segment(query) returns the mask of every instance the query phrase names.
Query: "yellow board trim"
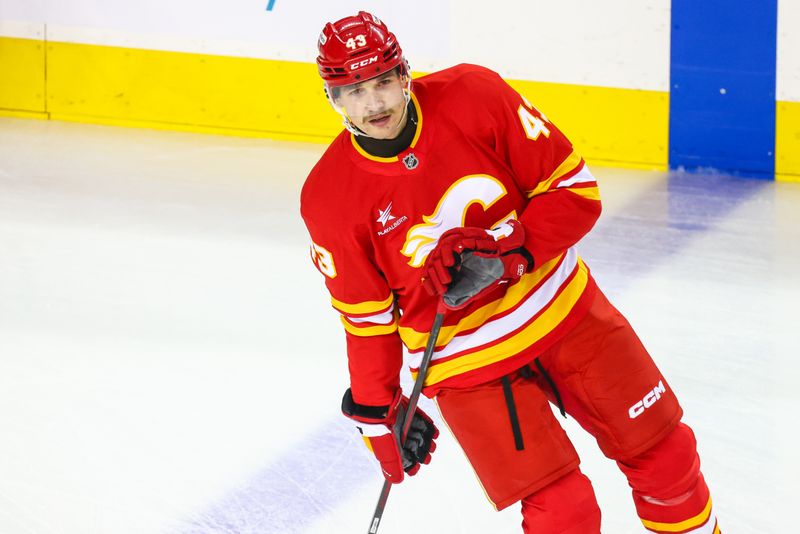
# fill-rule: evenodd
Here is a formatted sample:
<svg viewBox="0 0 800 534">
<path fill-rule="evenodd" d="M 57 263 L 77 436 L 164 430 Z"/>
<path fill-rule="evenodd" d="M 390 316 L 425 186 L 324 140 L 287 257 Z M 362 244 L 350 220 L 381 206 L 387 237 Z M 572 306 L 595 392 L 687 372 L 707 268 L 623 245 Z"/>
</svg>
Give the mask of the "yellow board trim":
<svg viewBox="0 0 800 534">
<path fill-rule="evenodd" d="M 0 42 L 0 107 L 4 116 L 12 112 L 50 112 L 53 119 L 95 123 L 318 142 L 327 143 L 342 131 L 340 117 L 331 109 L 325 97 L 315 64 L 58 42 L 1 37 Z M 561 128 L 588 162 L 647 168 L 666 168 L 667 152 L 669 97 L 667 92 L 633 90 L 510 80 L 512 84 Z M 13 78 L 22 82 L 7 82 Z"/>
<path fill-rule="evenodd" d="M 361 315 L 386 311 L 392 304 L 394 299 L 395 298 L 391 294 L 384 301 L 365 301 L 360 303 L 352 304 L 343 302 L 331 297 L 332 306 L 339 311 L 345 314 Z"/>
<path fill-rule="evenodd" d="M 46 112 L 45 103 L 45 93 L 46 85 L 45 76 L 46 68 L 45 45 L 42 40 L 5 37 L 0 37 L 0 107 L 4 116 L 9 116 L 30 118 L 29 113 L 42 113 Z"/>
<path fill-rule="evenodd" d="M 498 344 L 477 352 L 464 355 L 442 363 L 433 362 L 425 380 L 425 387 L 463 373 L 495 363 L 515 354 L 534 344 L 554 329 L 567 316 L 583 293 L 588 282 L 588 270 L 581 260 L 578 260 L 578 271 L 575 277 L 564 290 L 538 318 L 515 335 Z M 412 372 L 412 378 L 416 379 L 417 372 Z"/>
<path fill-rule="evenodd" d="M 359 337 L 370 337 L 391 334 L 397 331 L 398 326 L 396 319 L 391 325 L 383 325 L 363 327 L 356 327 L 351 324 L 342 316 L 340 319 L 346 331 Z"/>
<path fill-rule="evenodd" d="M 776 180 L 800 182 L 800 102 L 787 102 L 779 101 L 776 105 L 776 131 L 775 164 Z"/>
<path fill-rule="evenodd" d="M 135 127 L 328 143 L 342 130 L 340 119 L 327 103 L 314 63 L 233 57 L 0 37 L 0 116 L 51 119 Z M 567 135 L 590 165 L 666 170 L 668 161 L 669 92 L 512 80 L 508 82 L 540 109 Z M 775 170 L 778 181 L 800 181 L 800 102 L 777 101 L 776 110 Z"/>
<path fill-rule="evenodd" d="M 332 138 L 300 134 L 296 134 L 285 132 L 241 129 L 218 126 L 212 126 L 143 120 L 120 119 L 81 115 L 57 113 L 47 113 L 45 118 L 53 120 L 78 123 L 88 123 L 100 125 L 125 127 L 144 128 L 165 131 L 171 131 L 250 138 L 264 138 L 275 140 L 293 141 L 320 144 L 329 144 Z"/>
<path fill-rule="evenodd" d="M 581 157 L 574 149 L 571 154 L 559 165 L 547 179 L 541 182 L 531 191 L 527 193 L 528 199 L 543 193 L 549 190 L 553 182 L 557 180 L 576 168 L 581 163 Z"/>
<path fill-rule="evenodd" d="M 701 513 L 687 520 L 676 523 L 665 523 L 650 521 L 641 518 L 641 520 L 644 526 L 649 529 L 664 532 L 679 532 L 702 525 L 709 520 L 712 506 L 711 498 L 709 498 L 707 504 Z"/>
<path fill-rule="evenodd" d="M 462 318 L 456 325 L 444 326 L 440 329 L 438 341 L 438 345 L 446 345 L 460 332 L 479 327 L 484 324 L 492 317 L 507 311 L 515 306 L 540 282 L 550 274 L 563 256 L 563 254 L 541 266 L 534 271 L 525 275 L 515 284 L 510 287 L 502 298 L 487 304 L 479 308 L 472 313 Z M 399 331 L 402 341 L 409 350 L 416 350 L 424 348 L 427 343 L 428 333 L 417 331 L 409 327 L 400 327 Z"/>
<path fill-rule="evenodd" d="M 43 112 L 21 111 L 4 109 L 0 108 L 0 117 L 13 118 L 31 119 L 40 120 L 46 120 L 50 119 L 49 113 Z"/>
<path fill-rule="evenodd" d="M 174 125 L 174 129 L 201 131 L 218 128 L 256 134 L 261 137 L 271 137 L 275 134 L 294 138 L 328 142 L 341 131 L 340 122 L 325 98 L 316 68 L 310 63 L 244 58 L 55 42 L 47 42 L 47 107 L 54 117 L 126 125 Z"/>
</svg>

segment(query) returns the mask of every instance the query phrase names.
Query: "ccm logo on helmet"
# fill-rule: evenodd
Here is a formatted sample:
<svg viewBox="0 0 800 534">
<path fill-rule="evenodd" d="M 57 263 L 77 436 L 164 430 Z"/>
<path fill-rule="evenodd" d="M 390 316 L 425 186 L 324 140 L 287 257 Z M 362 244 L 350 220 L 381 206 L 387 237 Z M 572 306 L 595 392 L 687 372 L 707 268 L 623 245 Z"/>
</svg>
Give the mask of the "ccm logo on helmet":
<svg viewBox="0 0 800 534">
<path fill-rule="evenodd" d="M 666 392 L 666 388 L 663 384 L 663 381 L 659 381 L 658 385 L 640 401 L 629 408 L 629 418 L 634 419 L 643 413 L 647 409 L 660 399 L 662 394 Z"/>
<path fill-rule="evenodd" d="M 350 70 L 353 70 L 367 66 L 378 61 L 378 54 L 367 59 L 357 62 L 350 64 Z"/>
</svg>

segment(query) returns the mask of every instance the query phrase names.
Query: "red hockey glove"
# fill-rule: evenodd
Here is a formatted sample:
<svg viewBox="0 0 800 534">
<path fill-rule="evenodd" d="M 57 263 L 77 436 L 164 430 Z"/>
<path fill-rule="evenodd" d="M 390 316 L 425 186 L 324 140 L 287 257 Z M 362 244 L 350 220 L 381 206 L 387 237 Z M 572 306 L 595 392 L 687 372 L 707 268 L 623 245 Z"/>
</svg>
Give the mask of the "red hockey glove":
<svg viewBox="0 0 800 534">
<path fill-rule="evenodd" d="M 431 419 L 417 406 L 405 444 L 400 443 L 403 419 L 408 405 L 408 400 L 399 389 L 390 406 L 365 406 L 354 402 L 350 388 L 345 392 L 342 402 L 342 412 L 349 418 L 354 420 L 368 448 L 373 452 L 380 464 L 384 477 L 392 483 L 400 483 L 404 477 L 404 471 L 412 476 L 418 472 L 421 464 L 428 464 L 436 447 L 434 440 L 440 433 Z"/>
<path fill-rule="evenodd" d="M 431 295 L 443 295 L 445 303 L 448 307 L 456 309 L 464 306 L 472 300 L 481 297 L 502 283 L 518 279 L 533 266 L 533 258 L 523 245 L 525 239 L 523 226 L 519 221 L 512 219 L 491 230 L 471 227 L 462 227 L 449 230 L 440 237 L 436 247 L 429 255 L 423 267 L 422 284 Z"/>
</svg>

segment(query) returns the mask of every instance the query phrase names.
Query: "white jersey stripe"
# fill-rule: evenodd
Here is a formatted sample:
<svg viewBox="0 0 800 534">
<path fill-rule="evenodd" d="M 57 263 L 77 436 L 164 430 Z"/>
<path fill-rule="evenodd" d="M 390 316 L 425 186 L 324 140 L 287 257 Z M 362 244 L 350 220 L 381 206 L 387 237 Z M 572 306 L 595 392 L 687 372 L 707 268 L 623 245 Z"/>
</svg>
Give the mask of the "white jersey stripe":
<svg viewBox="0 0 800 534">
<path fill-rule="evenodd" d="M 569 187 L 576 184 L 585 183 L 592 183 L 596 182 L 596 180 L 588 169 L 589 168 L 585 165 L 577 174 L 570 178 L 558 184 L 557 188 Z"/>
<path fill-rule="evenodd" d="M 352 323 L 370 323 L 386 325 L 392 323 L 395 319 L 393 310 L 390 310 L 382 313 L 363 317 L 354 317 L 347 315 L 344 316 Z"/>
<path fill-rule="evenodd" d="M 566 251 L 564 260 L 558 268 L 553 272 L 544 284 L 517 307 L 514 311 L 507 315 L 496 319 L 489 320 L 472 333 L 455 336 L 445 347 L 435 352 L 432 361 L 448 357 L 463 351 L 467 351 L 495 341 L 511 333 L 529 323 L 531 318 L 547 306 L 555 296 L 562 285 L 576 269 L 578 256 L 574 247 Z M 419 367 L 423 354 L 419 352 L 411 355 L 410 366 L 414 369 Z"/>
</svg>

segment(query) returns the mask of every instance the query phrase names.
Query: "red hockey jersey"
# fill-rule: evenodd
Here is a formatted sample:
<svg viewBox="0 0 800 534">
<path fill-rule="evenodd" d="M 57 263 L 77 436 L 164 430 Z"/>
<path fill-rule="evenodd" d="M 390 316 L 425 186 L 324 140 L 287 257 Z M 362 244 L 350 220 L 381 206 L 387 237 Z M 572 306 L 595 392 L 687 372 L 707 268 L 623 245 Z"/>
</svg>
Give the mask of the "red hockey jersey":
<svg viewBox="0 0 800 534">
<path fill-rule="evenodd" d="M 398 387 L 404 345 L 409 351 L 412 376 L 419 365 L 436 309 L 436 298 L 429 296 L 420 283 L 421 267 L 443 232 L 460 225 L 489 229 L 512 217 L 523 222 L 527 247 L 534 259 L 534 269 L 512 284 L 501 286 L 481 300 L 447 314 L 422 392 L 430 397 L 444 387 L 467 387 L 498 378 L 524 365 L 576 324 L 590 304 L 595 286 L 587 268 L 572 247 L 593 225 L 601 211 L 597 183 L 563 134 L 493 71 L 473 65 L 461 65 L 414 80 L 411 95 L 419 119 L 413 143 L 397 157 L 374 157 L 364 151 L 347 130 L 340 133 L 311 172 L 302 190 L 301 211 L 311 237 L 311 259 L 322 273 L 346 332 L 351 386 L 355 402 L 370 405 L 387 405 Z"/>
</svg>

